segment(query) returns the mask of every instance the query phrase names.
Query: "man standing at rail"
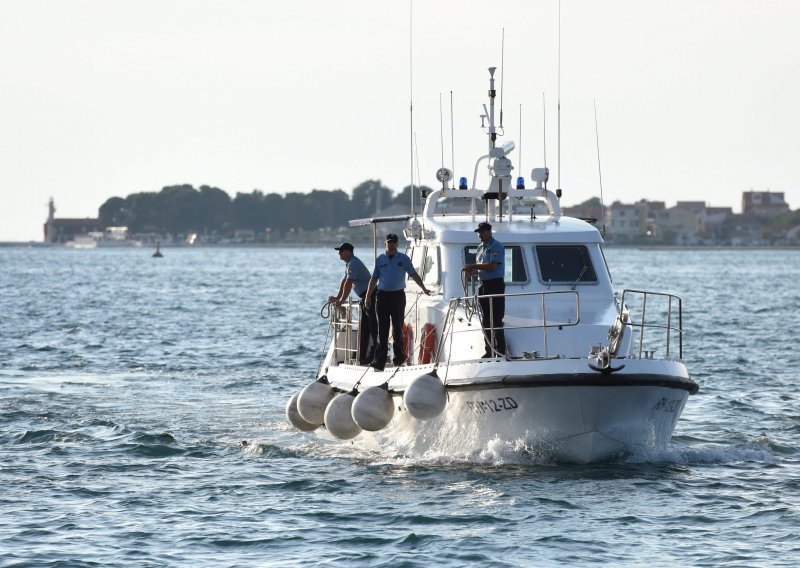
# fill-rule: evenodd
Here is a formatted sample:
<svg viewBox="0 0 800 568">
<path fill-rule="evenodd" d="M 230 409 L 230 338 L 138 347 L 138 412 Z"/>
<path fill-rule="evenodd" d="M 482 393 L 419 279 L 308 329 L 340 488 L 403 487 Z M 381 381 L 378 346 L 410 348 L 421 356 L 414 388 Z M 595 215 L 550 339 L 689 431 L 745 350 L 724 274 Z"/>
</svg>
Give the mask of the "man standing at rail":
<svg viewBox="0 0 800 568">
<path fill-rule="evenodd" d="M 505 256 L 503 244 L 492 237 L 492 224 L 481 222 L 475 231 L 478 235 L 481 242 L 477 249 L 475 264 L 466 264 L 461 270 L 471 276 L 477 271 L 480 284 L 478 292 L 481 311 L 481 320 L 485 342 L 485 352 L 482 358 L 503 357 L 506 352 L 506 345 L 503 327 L 505 304 L 504 262 Z M 499 297 L 485 297 L 499 294 Z"/>
<path fill-rule="evenodd" d="M 365 302 L 369 309 L 373 290 L 377 287 L 375 312 L 378 320 L 378 343 L 374 360 L 370 366 L 380 371 L 384 369 L 388 354 L 388 339 L 390 323 L 393 330 L 393 361 L 395 366 L 400 366 L 407 360 L 403 342 L 403 325 L 406 304 L 405 287 L 405 277 L 407 273 L 427 295 L 431 294 L 414 268 L 408 256 L 398 251 L 398 238 L 396 234 L 387 234 L 385 244 L 387 251 L 377 257 L 375 267 L 370 280 Z"/>
<path fill-rule="evenodd" d="M 367 307 L 366 296 L 370 278 L 370 273 L 361 260 L 354 255 L 354 248 L 352 244 L 344 242 L 339 247 L 335 247 L 341 260 L 346 263 L 345 274 L 341 282 L 336 296 L 329 296 L 328 301 L 339 305 L 347 300 L 352 289 L 360 297 L 361 313 L 359 328 L 359 343 L 358 356 L 360 365 L 366 365 L 372 361 L 376 343 L 377 331 L 377 321 L 374 310 Z"/>
</svg>

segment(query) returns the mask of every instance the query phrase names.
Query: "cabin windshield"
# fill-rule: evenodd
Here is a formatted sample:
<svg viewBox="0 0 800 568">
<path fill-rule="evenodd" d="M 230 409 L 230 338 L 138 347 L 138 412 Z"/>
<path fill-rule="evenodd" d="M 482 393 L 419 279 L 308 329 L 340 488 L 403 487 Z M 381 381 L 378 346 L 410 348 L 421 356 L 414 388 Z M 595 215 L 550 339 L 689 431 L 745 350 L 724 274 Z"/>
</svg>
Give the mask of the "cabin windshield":
<svg viewBox="0 0 800 568">
<path fill-rule="evenodd" d="M 597 278 L 587 247 L 583 245 L 536 245 L 534 250 L 539 272 L 539 277 L 542 282 L 550 284 L 556 284 L 597 283 Z"/>
<path fill-rule="evenodd" d="M 475 207 L 476 211 L 483 211 L 480 200 L 470 198 L 453 196 L 452 193 L 446 197 L 440 197 L 436 204 L 436 214 L 469 214 L 473 212 L 473 201 L 476 202 Z"/>
</svg>

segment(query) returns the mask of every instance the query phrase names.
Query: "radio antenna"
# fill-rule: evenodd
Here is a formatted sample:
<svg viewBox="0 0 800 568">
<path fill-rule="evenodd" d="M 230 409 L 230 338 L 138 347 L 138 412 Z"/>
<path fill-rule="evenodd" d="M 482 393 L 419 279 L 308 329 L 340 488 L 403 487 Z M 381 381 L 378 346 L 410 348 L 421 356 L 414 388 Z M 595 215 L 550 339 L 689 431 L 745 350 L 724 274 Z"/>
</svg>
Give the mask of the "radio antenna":
<svg viewBox="0 0 800 568">
<path fill-rule="evenodd" d="M 410 171 L 411 189 L 410 193 L 411 207 L 411 211 L 412 215 L 416 215 L 415 209 L 414 190 L 414 154 L 415 138 L 413 122 L 413 25 L 413 0 L 409 0 L 409 81 L 410 139 Z"/>
<path fill-rule="evenodd" d="M 441 168 L 444 168 L 444 153 L 443 130 L 443 118 L 442 99 L 442 95 L 440 91 L 439 98 L 439 103 L 440 125 L 440 138 L 441 160 Z"/>
<path fill-rule="evenodd" d="M 559 0 L 558 11 L 558 63 L 557 86 L 557 96 L 558 94 L 557 106 L 557 187 L 560 192 L 561 186 L 560 182 L 561 160 L 561 102 L 560 98 L 561 76 L 561 1 Z"/>
<path fill-rule="evenodd" d="M 414 132 L 414 145 L 416 157 L 417 175 L 417 186 L 421 187 L 421 180 L 419 164 L 419 158 L 417 140 L 417 134 L 418 133 Z M 411 190 L 413 193 L 413 184 Z"/>
<path fill-rule="evenodd" d="M 519 107 L 519 151 L 518 155 L 519 167 L 519 172 L 523 172 L 522 149 L 522 105 L 520 102 Z"/>
<path fill-rule="evenodd" d="M 598 173 L 600 190 L 601 196 L 600 195 L 601 205 L 602 227 L 602 231 L 601 235 L 604 237 L 606 232 L 604 208 L 603 186 L 602 181 L 601 164 L 599 142 L 599 132 L 597 116 L 597 112 L 596 99 L 594 101 L 594 113 L 596 137 L 597 158 L 598 164 Z"/>
<path fill-rule="evenodd" d="M 542 127 L 543 137 L 543 151 L 544 167 L 547 168 L 547 155 L 546 148 L 547 144 L 546 129 L 546 111 L 545 94 L 543 91 L 542 95 L 543 111 L 543 123 Z M 546 180 L 545 183 L 545 188 L 546 186 Z"/>
<path fill-rule="evenodd" d="M 501 51 L 501 76 L 500 99 L 500 128 L 503 129 L 503 105 L 504 83 L 504 28 L 502 28 Z"/>
<path fill-rule="evenodd" d="M 454 147 L 454 138 L 453 115 L 453 91 L 450 91 L 450 111 L 451 133 L 451 167 L 453 174 L 451 181 L 451 188 L 455 190 L 455 172 Z"/>
</svg>

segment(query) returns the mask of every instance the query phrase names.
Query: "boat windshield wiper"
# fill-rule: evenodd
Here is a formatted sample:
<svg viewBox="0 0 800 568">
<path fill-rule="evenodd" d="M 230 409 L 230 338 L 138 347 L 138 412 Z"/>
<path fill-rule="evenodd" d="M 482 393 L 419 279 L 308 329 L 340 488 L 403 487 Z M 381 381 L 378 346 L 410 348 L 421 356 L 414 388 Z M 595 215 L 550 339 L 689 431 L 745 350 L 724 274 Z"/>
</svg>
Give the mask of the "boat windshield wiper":
<svg viewBox="0 0 800 568">
<path fill-rule="evenodd" d="M 588 268 L 588 265 L 584 264 L 582 269 L 579 275 L 573 284 L 571 290 L 575 290 L 577 285 L 580 281 Z"/>
</svg>

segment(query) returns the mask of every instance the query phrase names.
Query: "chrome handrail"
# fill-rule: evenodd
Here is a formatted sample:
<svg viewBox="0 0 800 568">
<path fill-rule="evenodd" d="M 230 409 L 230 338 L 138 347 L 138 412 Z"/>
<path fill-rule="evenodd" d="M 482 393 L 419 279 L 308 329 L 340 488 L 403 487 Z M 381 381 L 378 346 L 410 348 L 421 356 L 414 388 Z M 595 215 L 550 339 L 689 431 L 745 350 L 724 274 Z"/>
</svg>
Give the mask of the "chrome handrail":
<svg viewBox="0 0 800 568">
<path fill-rule="evenodd" d="M 625 313 L 629 314 L 626 325 L 639 329 L 639 336 L 638 357 L 652 358 L 653 351 L 644 350 L 644 337 L 646 329 L 658 329 L 665 330 L 666 334 L 665 342 L 666 348 L 666 357 L 671 356 L 672 334 L 676 333 L 678 337 L 678 357 L 683 359 L 682 346 L 683 331 L 682 322 L 682 301 L 680 297 L 673 294 L 640 290 L 628 289 L 623 291 L 620 307 L 620 317 Z M 650 296 L 656 296 L 666 298 L 666 324 L 652 323 L 648 321 L 647 301 Z M 626 295 L 641 295 L 641 317 L 636 321 L 626 300 Z M 678 326 L 673 324 L 673 310 L 677 311 Z M 677 302 L 677 309 L 672 305 Z"/>
<path fill-rule="evenodd" d="M 358 332 L 354 341 L 357 345 L 353 346 L 352 333 L 349 332 L 357 328 L 360 321 L 360 302 L 348 299 L 333 310 L 330 320 L 330 324 L 333 331 L 333 344 L 335 360 L 339 361 L 339 354 L 343 355 L 343 362 L 349 362 L 357 359 L 358 353 Z M 345 333 L 344 342 L 346 344 L 342 347 L 338 346 L 338 340 L 341 333 Z M 341 308 L 344 308 L 344 314 L 340 313 Z"/>
<path fill-rule="evenodd" d="M 576 290 L 558 290 L 554 291 L 495 294 L 488 294 L 479 297 L 488 299 L 500 297 L 508 298 L 529 297 L 540 297 L 541 323 L 526 325 L 515 325 L 503 324 L 502 330 L 525 329 L 541 329 L 543 334 L 544 358 L 550 357 L 548 349 L 548 329 L 574 326 L 580 324 L 580 296 Z M 574 297 L 575 303 L 575 318 L 565 322 L 548 322 L 546 297 L 568 294 Z M 452 324 L 457 309 L 462 303 L 466 306 L 469 301 L 477 301 L 477 296 L 461 296 L 452 298 L 449 302 L 448 311 L 444 319 L 445 325 L 442 335 L 442 339 L 438 344 L 436 360 L 440 360 L 442 347 L 449 338 L 452 342 L 452 337 L 456 332 Z M 494 349 L 494 333 L 502 327 L 499 326 L 489 328 L 491 335 L 492 344 L 491 348 Z M 489 321 L 493 319 L 494 302 L 489 302 L 490 316 Z"/>
</svg>

